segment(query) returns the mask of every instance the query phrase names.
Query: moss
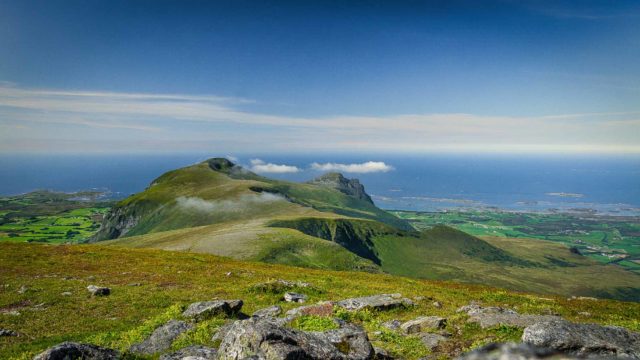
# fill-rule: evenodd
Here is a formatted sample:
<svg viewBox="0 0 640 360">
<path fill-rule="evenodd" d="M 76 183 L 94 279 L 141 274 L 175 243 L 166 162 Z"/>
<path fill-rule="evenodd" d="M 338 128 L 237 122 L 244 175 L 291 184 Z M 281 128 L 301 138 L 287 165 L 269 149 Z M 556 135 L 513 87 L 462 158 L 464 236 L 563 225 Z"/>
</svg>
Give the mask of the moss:
<svg viewBox="0 0 640 360">
<path fill-rule="evenodd" d="M 318 316 L 314 315 L 304 315 L 306 316 L 301 316 L 295 319 L 291 322 L 291 327 L 306 331 L 324 331 L 331 330 L 339 328 L 338 324 L 331 318 Z"/>
</svg>

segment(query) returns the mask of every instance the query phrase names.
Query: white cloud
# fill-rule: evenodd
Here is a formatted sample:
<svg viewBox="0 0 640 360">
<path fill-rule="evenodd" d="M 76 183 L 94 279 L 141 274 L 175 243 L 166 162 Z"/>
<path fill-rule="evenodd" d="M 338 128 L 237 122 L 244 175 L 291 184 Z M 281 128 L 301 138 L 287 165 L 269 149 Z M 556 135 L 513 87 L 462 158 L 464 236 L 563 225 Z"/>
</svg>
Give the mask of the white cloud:
<svg viewBox="0 0 640 360">
<path fill-rule="evenodd" d="M 260 159 L 250 159 L 251 165 L 251 171 L 259 173 L 295 173 L 301 170 L 295 166 L 267 163 Z"/>
<path fill-rule="evenodd" d="M 181 196 L 176 199 L 176 204 L 182 208 L 200 212 L 241 212 L 254 205 L 276 202 L 283 201 L 287 201 L 283 197 L 272 193 L 263 192 L 259 194 L 245 194 L 236 199 L 230 200 L 209 201 L 198 197 L 187 197 Z"/>
<path fill-rule="evenodd" d="M 393 167 L 382 162 L 369 161 L 364 163 L 356 164 L 325 163 L 311 163 L 311 169 L 319 171 L 334 171 L 352 173 L 364 173 L 383 172 L 387 172 L 393 170 Z"/>
<path fill-rule="evenodd" d="M 528 116 L 497 116 L 459 113 L 439 114 L 403 114 L 384 116 L 350 116 L 310 117 L 279 116 L 247 111 L 241 108 L 248 100 L 218 97 L 175 94 L 156 94 L 26 89 L 0 83 L 0 126 L 14 130 L 0 132 L 0 151 L 104 151 L 159 151 L 256 152 L 310 151 L 461 152 L 597 152 L 640 153 L 640 112 L 622 112 Z M 295 172 L 296 167 L 272 164 L 258 164 L 262 172 Z"/>
</svg>

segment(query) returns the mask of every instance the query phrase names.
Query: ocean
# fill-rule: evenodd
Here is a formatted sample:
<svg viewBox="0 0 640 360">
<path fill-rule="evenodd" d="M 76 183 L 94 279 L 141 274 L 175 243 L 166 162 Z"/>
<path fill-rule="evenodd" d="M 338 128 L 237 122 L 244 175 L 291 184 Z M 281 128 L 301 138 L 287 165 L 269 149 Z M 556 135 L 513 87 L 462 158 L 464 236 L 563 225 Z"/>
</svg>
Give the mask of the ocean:
<svg viewBox="0 0 640 360">
<path fill-rule="evenodd" d="M 312 162 L 324 163 L 328 162 L 348 164 L 382 160 L 394 170 L 372 173 L 344 173 L 347 177 L 360 179 L 378 206 L 387 209 L 434 211 L 458 209 L 500 209 L 516 211 L 586 211 L 607 214 L 640 216 L 640 156 L 612 156 L 456 155 L 344 155 L 268 155 L 238 156 L 238 163 L 249 167 L 251 159 L 259 158 L 265 162 L 296 166 L 301 170 L 296 173 L 262 174 L 271 177 L 294 181 L 306 181 L 322 173 L 310 168 Z M 198 162 L 216 155 L 190 154 L 161 155 L 28 155 L 0 155 L 0 195 L 19 194 L 38 189 L 46 189 L 66 192 L 95 189 L 110 192 L 110 197 L 121 198 L 142 190 L 154 179 L 166 171 Z"/>
</svg>

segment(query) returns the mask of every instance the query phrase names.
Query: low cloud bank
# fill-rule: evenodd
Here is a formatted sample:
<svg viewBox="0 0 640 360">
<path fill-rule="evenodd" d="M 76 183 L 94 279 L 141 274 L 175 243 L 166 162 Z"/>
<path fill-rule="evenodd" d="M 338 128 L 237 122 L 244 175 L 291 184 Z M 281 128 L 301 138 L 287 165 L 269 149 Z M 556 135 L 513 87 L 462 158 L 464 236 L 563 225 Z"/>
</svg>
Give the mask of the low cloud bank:
<svg viewBox="0 0 640 360">
<path fill-rule="evenodd" d="M 176 202 L 178 206 L 184 209 L 192 210 L 200 212 L 234 212 L 245 211 L 249 207 L 260 204 L 264 204 L 282 201 L 287 201 L 282 196 L 275 194 L 263 192 L 259 194 L 249 194 L 241 195 L 239 198 L 232 200 L 208 201 L 197 197 L 186 197 L 182 196 L 177 198 Z"/>
<path fill-rule="evenodd" d="M 369 161 L 364 163 L 356 164 L 325 163 L 319 163 L 315 162 L 311 164 L 311 169 L 319 171 L 335 171 L 351 173 L 365 173 L 382 172 L 386 172 L 390 171 L 394 169 L 393 167 L 382 162 Z"/>
<path fill-rule="evenodd" d="M 258 173 L 295 173 L 301 170 L 295 166 L 267 163 L 260 159 L 253 159 L 249 162 L 251 162 L 251 171 Z"/>
</svg>

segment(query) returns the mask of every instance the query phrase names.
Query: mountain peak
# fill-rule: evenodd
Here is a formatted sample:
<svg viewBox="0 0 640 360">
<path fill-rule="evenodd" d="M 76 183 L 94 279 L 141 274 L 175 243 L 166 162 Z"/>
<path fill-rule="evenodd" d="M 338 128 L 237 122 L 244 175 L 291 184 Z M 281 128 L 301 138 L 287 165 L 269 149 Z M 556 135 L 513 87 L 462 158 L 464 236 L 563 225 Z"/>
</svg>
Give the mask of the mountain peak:
<svg viewBox="0 0 640 360">
<path fill-rule="evenodd" d="M 231 169 L 236 166 L 234 163 L 229 160 L 225 158 L 212 158 L 207 160 L 206 161 L 210 168 L 214 170 L 223 172 L 227 172 Z"/>
<path fill-rule="evenodd" d="M 345 194 L 373 204 L 371 197 L 365 192 L 364 186 L 360 183 L 358 179 L 349 179 L 345 177 L 340 173 L 336 172 L 329 172 L 307 182 L 310 184 L 324 186 L 333 188 Z"/>
</svg>

